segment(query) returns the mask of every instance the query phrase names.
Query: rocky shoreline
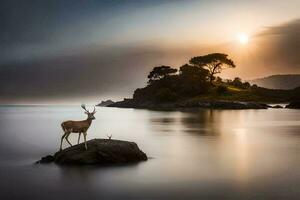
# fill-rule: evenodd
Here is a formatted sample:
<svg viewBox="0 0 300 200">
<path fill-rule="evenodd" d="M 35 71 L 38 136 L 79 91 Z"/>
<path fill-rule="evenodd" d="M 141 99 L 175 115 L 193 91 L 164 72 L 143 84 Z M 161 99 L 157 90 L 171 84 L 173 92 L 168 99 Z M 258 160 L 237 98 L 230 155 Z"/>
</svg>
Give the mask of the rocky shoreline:
<svg viewBox="0 0 300 200">
<path fill-rule="evenodd" d="M 133 100 L 135 99 L 125 99 L 122 101 L 116 102 L 113 104 L 107 106 L 109 107 L 130 108 L 134 108 L 155 109 L 183 109 L 194 108 L 215 109 L 266 109 L 271 107 L 270 105 L 263 103 L 249 102 L 227 101 L 202 101 L 192 100 L 179 102 L 171 103 L 159 103 L 159 104 L 151 102 L 147 102 L 143 101 L 144 102 Z"/>
<path fill-rule="evenodd" d="M 295 109 L 300 109 L 300 101 L 294 101 L 290 103 L 284 108 Z"/>
</svg>

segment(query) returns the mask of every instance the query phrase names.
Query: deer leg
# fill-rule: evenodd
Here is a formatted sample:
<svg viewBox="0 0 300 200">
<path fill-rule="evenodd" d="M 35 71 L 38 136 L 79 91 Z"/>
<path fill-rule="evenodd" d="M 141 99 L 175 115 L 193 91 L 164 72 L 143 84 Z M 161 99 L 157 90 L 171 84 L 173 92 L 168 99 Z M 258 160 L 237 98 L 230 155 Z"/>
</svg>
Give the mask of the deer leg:
<svg viewBox="0 0 300 200">
<path fill-rule="evenodd" d="M 84 137 L 85 149 L 87 150 L 86 136 L 88 134 L 86 133 L 87 132 L 83 133 Z"/>
<path fill-rule="evenodd" d="M 66 136 L 66 140 L 70 145 L 71 147 L 72 145 L 68 139 L 69 135 L 70 135 L 70 131 Z"/>
<path fill-rule="evenodd" d="M 66 131 L 62 136 L 61 138 L 60 151 L 62 150 L 62 145 L 64 137 L 66 136 Z"/>
<path fill-rule="evenodd" d="M 80 131 L 78 138 L 78 145 L 80 141 L 81 132 Z"/>
</svg>

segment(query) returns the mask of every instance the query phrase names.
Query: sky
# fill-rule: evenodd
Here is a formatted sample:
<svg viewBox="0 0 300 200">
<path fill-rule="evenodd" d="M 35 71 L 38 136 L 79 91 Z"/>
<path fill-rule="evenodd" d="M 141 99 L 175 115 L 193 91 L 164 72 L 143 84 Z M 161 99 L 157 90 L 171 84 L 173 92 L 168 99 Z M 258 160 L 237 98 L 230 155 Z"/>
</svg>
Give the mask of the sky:
<svg viewBox="0 0 300 200">
<path fill-rule="evenodd" d="M 17 1 L 13 0 L 1 0 L 0 5 L 0 44 L 1 48 L 0 61 L 0 104 L 29 103 L 99 102 L 104 99 L 120 100 L 124 97 L 131 97 L 135 88 L 145 86 L 147 74 L 154 66 L 163 65 L 170 65 L 177 68 L 186 63 L 191 57 L 216 52 L 222 52 L 228 54 L 235 62 L 238 68 L 225 70 L 220 77 L 227 78 L 241 77 L 245 80 L 276 74 L 287 74 L 300 73 L 300 23 L 300 0 L 199 0 L 154 0 L 150 1 L 142 0 L 137 1 L 129 0 L 46 0 L 42 1 L 36 0 Z M 245 34 L 249 40 L 246 44 L 242 44 L 238 39 L 239 34 Z"/>
</svg>

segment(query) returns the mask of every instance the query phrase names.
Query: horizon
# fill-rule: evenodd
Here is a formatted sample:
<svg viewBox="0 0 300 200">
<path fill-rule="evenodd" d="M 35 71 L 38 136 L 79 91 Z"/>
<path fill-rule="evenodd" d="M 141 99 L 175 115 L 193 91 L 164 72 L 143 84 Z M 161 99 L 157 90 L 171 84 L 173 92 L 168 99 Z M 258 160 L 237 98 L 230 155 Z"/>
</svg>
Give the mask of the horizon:
<svg viewBox="0 0 300 200">
<path fill-rule="evenodd" d="M 2 107 L 9 106 L 54 106 L 79 106 L 83 103 L 84 103 L 88 106 L 96 106 L 103 101 L 111 100 L 115 102 L 121 101 L 125 99 L 123 98 L 132 98 L 130 97 L 122 97 L 113 99 L 108 97 L 106 98 L 101 99 L 97 100 L 83 101 L 66 101 L 61 99 L 59 100 L 48 102 L 47 101 L 45 102 L 37 101 L 39 102 L 24 102 L 4 103 L 0 103 L 0 106 L 4 106 Z M 241 80 L 244 81 L 249 82 L 262 80 L 268 78 L 270 78 L 276 76 L 300 76 L 300 74 L 276 74 L 272 75 L 263 77 L 259 77 L 254 79 L 248 80 Z M 283 89 L 286 90 L 290 90 L 288 89 Z M 288 102 L 284 103 L 287 104 L 288 104 Z M 274 105 L 277 103 L 273 103 Z"/>
<path fill-rule="evenodd" d="M 216 52 L 226 53 L 238 66 L 234 69 L 228 69 L 221 73 L 221 78 L 229 78 L 240 77 L 244 80 L 251 80 L 279 74 L 300 74 L 299 59 L 298 53 L 300 49 L 300 15 L 298 11 L 300 4 L 298 0 L 280 1 L 233 1 L 173 1 L 167 0 L 157 1 L 99 1 L 45 1 L 41 2 L 32 0 L 24 2 L 12 1 L 1 1 L 1 12 L 3 16 L 0 21 L 3 26 L 0 36 L 0 42 L 3 52 L 0 57 L 0 89 L 1 95 L 0 104 L 78 104 L 82 102 L 90 103 L 108 99 L 117 100 L 132 96 L 134 89 L 145 86 L 147 75 L 154 66 L 167 65 L 177 68 L 186 63 L 191 57 Z"/>
</svg>

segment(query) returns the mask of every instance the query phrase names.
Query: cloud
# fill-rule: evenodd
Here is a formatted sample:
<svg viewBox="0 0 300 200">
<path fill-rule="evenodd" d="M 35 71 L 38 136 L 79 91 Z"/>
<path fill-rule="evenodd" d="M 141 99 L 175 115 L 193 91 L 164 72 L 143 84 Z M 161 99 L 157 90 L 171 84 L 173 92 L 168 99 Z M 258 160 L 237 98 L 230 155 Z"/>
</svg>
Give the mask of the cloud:
<svg viewBox="0 0 300 200">
<path fill-rule="evenodd" d="M 259 46 L 257 54 L 259 54 L 261 59 L 265 62 L 265 67 L 267 67 L 271 70 L 279 71 L 287 73 L 292 72 L 290 73 L 300 72 L 300 58 L 299 54 L 300 50 L 300 18 L 286 23 L 276 26 L 266 28 L 265 30 L 257 34 L 255 38 L 257 41 L 257 45 Z"/>
</svg>

